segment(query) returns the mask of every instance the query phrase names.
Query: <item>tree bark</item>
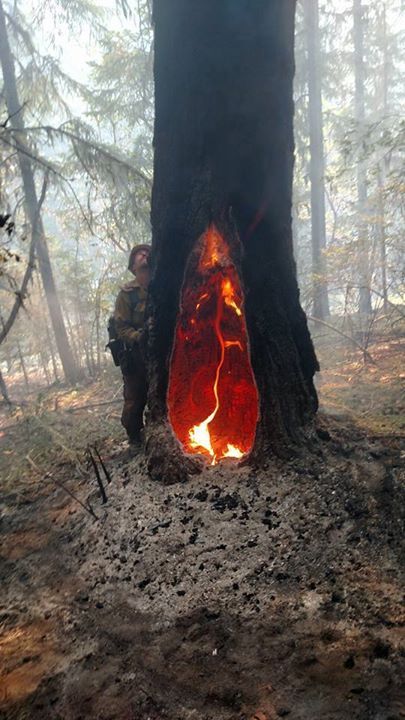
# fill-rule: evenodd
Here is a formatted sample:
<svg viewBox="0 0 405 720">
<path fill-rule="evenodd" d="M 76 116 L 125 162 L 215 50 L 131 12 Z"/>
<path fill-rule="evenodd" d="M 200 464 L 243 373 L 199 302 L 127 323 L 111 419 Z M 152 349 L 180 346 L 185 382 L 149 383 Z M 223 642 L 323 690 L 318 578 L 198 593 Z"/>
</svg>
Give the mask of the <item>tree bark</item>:
<svg viewBox="0 0 405 720">
<path fill-rule="evenodd" d="M 2 373 L 0 369 L 0 393 L 2 396 L 5 402 L 9 405 L 11 405 L 11 401 L 9 397 L 7 387 Z"/>
<path fill-rule="evenodd" d="M 31 240 L 27 265 L 21 284 L 20 290 L 15 293 L 16 297 L 6 322 L 2 319 L 2 329 L 0 332 L 0 344 L 2 344 L 13 326 L 15 321 L 27 295 L 28 286 L 31 279 L 35 263 L 35 256 L 37 244 L 40 238 L 39 225 L 39 215 L 42 204 L 45 198 L 48 176 L 46 175 L 36 210 L 34 222 L 31 228 Z"/>
<path fill-rule="evenodd" d="M 379 231 L 380 251 L 381 273 L 381 282 L 384 312 L 388 312 L 389 304 L 387 274 L 387 260 L 386 227 L 384 190 L 386 175 L 389 164 L 389 157 L 388 153 L 381 161 L 377 170 L 378 198 L 379 214 Z M 385 124 L 388 112 L 389 62 L 388 63 L 387 39 L 386 3 L 383 2 L 381 8 L 381 16 L 383 43 L 383 59 L 382 88 L 380 106 L 378 109 L 382 114 L 383 124 Z"/>
<path fill-rule="evenodd" d="M 308 68 L 309 118 L 310 140 L 310 171 L 311 193 L 311 235 L 313 286 L 313 314 L 315 318 L 324 319 L 330 315 L 329 305 L 326 263 L 325 255 L 326 243 L 325 198 L 325 169 L 322 106 L 321 67 L 321 53 L 318 0 L 304 0 L 304 8 L 307 40 Z"/>
<path fill-rule="evenodd" d="M 365 159 L 363 157 L 363 138 L 365 118 L 365 76 L 363 11 L 362 0 L 353 0 L 353 27 L 354 49 L 355 95 L 355 119 L 357 127 L 358 145 L 357 178 L 358 212 L 358 218 L 357 229 L 359 248 L 358 258 L 359 262 L 358 268 L 359 276 L 359 312 L 369 316 L 372 312 L 370 286 L 371 286 L 368 245 L 368 225 L 366 216 L 368 195 Z"/>
<path fill-rule="evenodd" d="M 69 344 L 52 269 L 41 216 L 38 210 L 38 202 L 33 171 L 31 162 L 26 153 L 23 132 L 24 128 L 22 108 L 18 98 L 14 64 L 8 38 L 3 6 L 0 0 L 0 61 L 3 73 L 4 91 L 8 112 L 10 117 L 9 124 L 16 131 L 14 141 L 17 150 L 24 190 L 25 202 L 28 217 L 32 228 L 38 227 L 38 238 L 36 244 L 36 249 L 40 271 L 59 355 L 61 360 L 66 380 L 70 382 L 76 382 L 78 378 L 78 371 Z"/>
<path fill-rule="evenodd" d="M 51 361 L 54 379 L 58 384 L 59 379 L 56 359 L 53 346 L 52 339 L 51 335 L 49 331 L 48 325 L 45 325 L 45 332 L 49 350 L 49 354 Z"/>
<path fill-rule="evenodd" d="M 67 327 L 69 336 L 70 342 L 74 356 L 76 365 L 80 368 L 82 368 L 82 356 L 79 351 L 80 343 L 80 337 L 77 344 L 76 338 L 76 334 L 72 325 L 70 317 L 69 312 L 66 312 Z"/>
<path fill-rule="evenodd" d="M 230 1 L 205 0 L 204 4 L 182 0 L 154 0 L 155 49 L 155 162 L 152 200 L 153 274 L 149 296 L 148 347 L 150 378 L 146 434 L 149 471 L 154 478 L 167 482 L 186 479 L 189 473 L 199 469 L 196 459 L 184 455 L 168 421 L 167 396 L 171 356 L 186 264 L 199 238 L 213 222 L 232 247 L 240 246 L 235 261 L 244 292 L 246 321 L 250 344 L 251 362 L 258 390 L 260 416 L 249 461 L 261 464 L 271 452 L 286 456 L 311 436 L 312 420 L 318 404 L 312 378 L 318 366 L 303 310 L 300 306 L 292 244 L 291 205 L 293 159 L 293 111 L 292 88 L 294 69 L 294 0 Z"/>
<path fill-rule="evenodd" d="M 29 389 L 29 380 L 27 371 L 24 358 L 19 340 L 17 340 L 17 347 L 18 355 L 22 372 L 23 374 L 25 387 L 28 392 Z"/>
<path fill-rule="evenodd" d="M 47 365 L 47 360 L 42 349 L 40 349 L 38 353 L 38 354 L 40 361 L 40 365 L 42 365 L 43 372 L 45 377 L 48 388 L 50 386 L 51 382 Z"/>
</svg>

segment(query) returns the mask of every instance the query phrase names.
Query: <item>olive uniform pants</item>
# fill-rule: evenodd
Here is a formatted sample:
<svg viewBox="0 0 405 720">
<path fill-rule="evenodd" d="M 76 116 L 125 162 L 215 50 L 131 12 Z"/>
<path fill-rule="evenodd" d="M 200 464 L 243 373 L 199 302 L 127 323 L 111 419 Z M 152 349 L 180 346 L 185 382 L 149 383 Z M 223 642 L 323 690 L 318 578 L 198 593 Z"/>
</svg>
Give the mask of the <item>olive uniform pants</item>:
<svg viewBox="0 0 405 720">
<path fill-rule="evenodd" d="M 146 403 L 147 395 L 147 380 L 145 364 L 137 344 L 131 350 L 127 352 L 120 363 L 123 376 L 123 390 L 124 404 L 121 419 L 122 424 L 127 432 L 129 439 L 136 441 L 140 439 L 140 432 L 143 427 L 143 414 Z"/>
</svg>

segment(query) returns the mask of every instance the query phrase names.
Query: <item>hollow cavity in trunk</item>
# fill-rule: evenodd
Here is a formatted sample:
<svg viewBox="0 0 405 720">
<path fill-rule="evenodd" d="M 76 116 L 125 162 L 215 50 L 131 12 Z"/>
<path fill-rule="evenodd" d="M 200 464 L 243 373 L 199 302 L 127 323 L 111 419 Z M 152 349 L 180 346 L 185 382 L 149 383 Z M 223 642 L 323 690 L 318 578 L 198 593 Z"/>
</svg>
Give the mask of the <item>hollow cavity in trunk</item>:
<svg viewBox="0 0 405 720">
<path fill-rule="evenodd" d="M 250 362 L 248 337 L 244 314 L 243 291 L 230 246 L 215 226 L 211 225 L 198 241 L 190 256 L 186 269 L 171 361 L 168 394 L 169 419 L 174 432 L 187 453 L 203 454 L 214 464 L 226 457 L 242 458 L 253 446 L 258 415 L 258 394 Z"/>
</svg>

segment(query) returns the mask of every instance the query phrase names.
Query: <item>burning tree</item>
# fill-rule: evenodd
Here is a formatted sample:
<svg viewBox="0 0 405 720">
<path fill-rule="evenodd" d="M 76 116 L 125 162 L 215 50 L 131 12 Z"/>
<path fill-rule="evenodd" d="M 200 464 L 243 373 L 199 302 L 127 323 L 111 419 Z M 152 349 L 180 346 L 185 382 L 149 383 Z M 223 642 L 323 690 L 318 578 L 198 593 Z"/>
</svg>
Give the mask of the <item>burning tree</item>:
<svg viewBox="0 0 405 720">
<path fill-rule="evenodd" d="M 294 0 L 220 0 L 206 0 L 202 3 L 186 0 L 154 0 L 155 51 L 155 169 L 152 206 L 154 272 L 150 292 L 148 353 L 150 366 L 149 413 L 147 424 L 148 467 L 153 477 L 168 482 L 181 480 L 201 466 L 201 455 L 212 464 L 227 456 L 246 457 L 257 464 L 273 453 L 284 456 L 310 439 L 317 398 L 312 379 L 318 366 L 304 313 L 300 306 L 291 236 L 291 196 L 293 157 Z"/>
</svg>

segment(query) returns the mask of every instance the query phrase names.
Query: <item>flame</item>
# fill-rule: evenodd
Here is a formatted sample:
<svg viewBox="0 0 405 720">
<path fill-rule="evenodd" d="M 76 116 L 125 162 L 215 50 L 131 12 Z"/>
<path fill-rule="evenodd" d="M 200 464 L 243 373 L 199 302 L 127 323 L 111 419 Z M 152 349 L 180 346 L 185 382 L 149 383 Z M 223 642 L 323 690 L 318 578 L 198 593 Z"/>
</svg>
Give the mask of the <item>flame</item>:
<svg viewBox="0 0 405 720">
<path fill-rule="evenodd" d="M 188 452 L 196 452 L 208 455 L 213 466 L 224 457 L 241 458 L 250 448 L 253 442 L 258 413 L 258 397 L 249 360 L 247 334 L 243 313 L 242 291 L 236 269 L 232 261 L 228 245 L 215 227 L 211 226 L 197 245 L 195 252 L 201 251 L 197 265 L 190 260 L 188 270 L 192 272 L 191 282 L 187 283 L 187 270 L 182 296 L 182 302 L 176 330 L 175 344 L 172 357 L 168 396 L 169 418 L 175 432 Z M 205 409 L 206 418 L 196 423 L 198 416 Z M 187 424 L 192 417 L 194 421 Z"/>
<path fill-rule="evenodd" d="M 208 426 L 214 419 L 219 409 L 220 405 L 218 390 L 218 386 L 221 370 L 224 363 L 226 346 L 221 329 L 221 324 L 223 309 L 223 301 L 229 302 L 229 297 L 233 297 L 230 281 L 221 279 L 221 291 L 218 295 L 216 316 L 215 321 L 215 331 L 221 349 L 220 358 L 216 371 L 213 389 L 215 400 L 215 407 L 212 413 L 200 424 L 192 427 L 189 431 L 190 444 L 192 448 L 202 447 L 208 451 L 212 458 L 212 464 L 216 464 L 216 455 L 212 446 L 210 432 Z M 237 452 L 240 452 L 242 457 L 243 453 L 238 448 Z M 236 305 L 232 300 L 232 305 Z"/>
<path fill-rule="evenodd" d="M 243 456 L 243 452 L 239 449 L 231 444 L 227 444 L 227 450 L 224 454 L 223 457 L 227 457 L 242 458 Z"/>
<path fill-rule="evenodd" d="M 242 316 L 242 312 L 240 308 L 237 304 L 235 300 L 235 296 L 234 289 L 232 285 L 230 278 L 223 280 L 222 285 L 222 294 L 225 302 L 228 306 L 233 308 L 238 316 Z"/>
</svg>

